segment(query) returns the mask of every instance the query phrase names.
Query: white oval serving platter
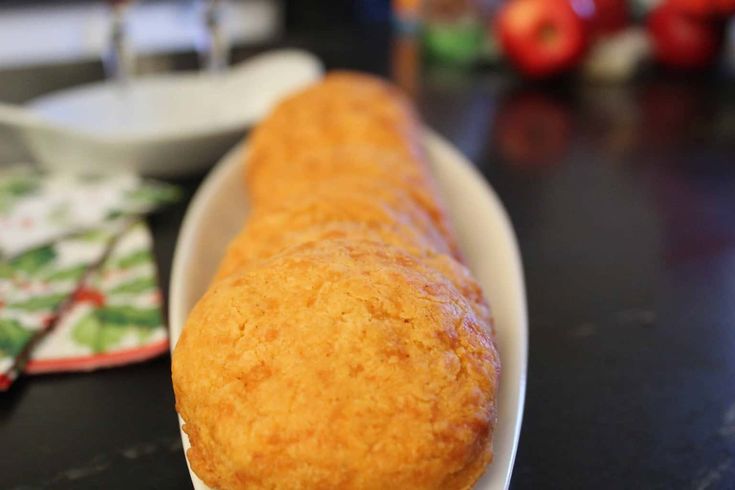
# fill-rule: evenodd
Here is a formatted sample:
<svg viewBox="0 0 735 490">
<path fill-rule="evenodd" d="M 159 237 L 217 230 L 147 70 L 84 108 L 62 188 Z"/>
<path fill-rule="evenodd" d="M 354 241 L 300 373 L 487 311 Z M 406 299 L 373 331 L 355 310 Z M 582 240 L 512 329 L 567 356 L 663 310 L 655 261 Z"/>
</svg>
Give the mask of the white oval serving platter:
<svg viewBox="0 0 735 490">
<path fill-rule="evenodd" d="M 499 406 L 498 421 L 494 437 L 494 460 L 483 477 L 476 485 L 475 490 L 506 490 L 509 486 L 521 425 L 525 394 L 527 361 L 527 315 L 524 282 L 519 250 L 509 218 L 498 197 L 482 176 L 466 158 L 448 142 L 428 129 L 425 135 L 425 144 L 433 171 L 453 222 L 467 264 L 480 283 L 491 305 L 496 323 L 497 339 L 502 365 L 502 370 L 498 398 Z M 171 277 L 169 312 L 172 351 L 190 310 L 206 290 L 229 241 L 240 230 L 248 211 L 248 202 L 243 188 L 242 167 L 247 145 L 241 144 L 229 152 L 210 173 L 192 200 L 178 238 Z M 207 486 L 189 469 L 195 490 L 209 490 Z M 185 451 L 190 445 L 183 430 L 182 437 Z"/>
</svg>

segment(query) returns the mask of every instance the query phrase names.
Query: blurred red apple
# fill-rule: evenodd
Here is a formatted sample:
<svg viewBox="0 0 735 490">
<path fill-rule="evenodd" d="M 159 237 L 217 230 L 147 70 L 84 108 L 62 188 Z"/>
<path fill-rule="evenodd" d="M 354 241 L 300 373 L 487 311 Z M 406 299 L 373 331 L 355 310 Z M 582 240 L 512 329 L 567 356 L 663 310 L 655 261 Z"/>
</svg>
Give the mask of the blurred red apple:
<svg viewBox="0 0 735 490">
<path fill-rule="evenodd" d="M 704 68 L 711 65 L 716 59 L 723 42 L 724 31 L 721 23 L 704 18 L 683 13 L 671 3 L 663 3 L 650 13 L 647 22 L 647 26 L 651 39 L 655 58 L 661 63 L 674 68 L 689 69 Z"/>
<path fill-rule="evenodd" d="M 608 35 L 619 31 L 623 29 L 628 25 L 629 19 L 629 12 L 626 0 L 591 0 L 594 5 L 594 9 L 588 22 L 589 27 L 593 35 Z"/>
<path fill-rule="evenodd" d="M 497 36 L 504 51 L 508 58 L 520 71 L 529 76 L 538 78 L 551 76 L 568 70 L 576 65 L 584 54 L 587 44 L 584 22 L 575 12 L 567 0 L 515 0 L 505 4 L 498 13 L 496 26 Z"/>
<path fill-rule="evenodd" d="M 681 12 L 686 14 L 704 17 L 726 16 L 735 13 L 735 0 L 667 0 L 670 5 Z"/>
</svg>

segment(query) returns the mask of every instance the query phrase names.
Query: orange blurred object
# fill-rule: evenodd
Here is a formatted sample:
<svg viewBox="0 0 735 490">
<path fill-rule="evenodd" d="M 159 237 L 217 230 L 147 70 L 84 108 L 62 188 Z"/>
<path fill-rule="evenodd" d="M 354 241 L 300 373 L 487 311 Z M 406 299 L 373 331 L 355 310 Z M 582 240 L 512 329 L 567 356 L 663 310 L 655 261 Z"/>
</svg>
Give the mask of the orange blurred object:
<svg viewBox="0 0 735 490">
<path fill-rule="evenodd" d="M 422 1 L 420 0 L 392 0 L 393 15 L 403 22 L 417 22 L 419 18 Z"/>
<path fill-rule="evenodd" d="M 418 39 L 414 36 L 396 36 L 393 41 L 391 63 L 392 78 L 401 89 L 413 99 L 417 98 L 419 90 L 420 49 Z"/>
</svg>

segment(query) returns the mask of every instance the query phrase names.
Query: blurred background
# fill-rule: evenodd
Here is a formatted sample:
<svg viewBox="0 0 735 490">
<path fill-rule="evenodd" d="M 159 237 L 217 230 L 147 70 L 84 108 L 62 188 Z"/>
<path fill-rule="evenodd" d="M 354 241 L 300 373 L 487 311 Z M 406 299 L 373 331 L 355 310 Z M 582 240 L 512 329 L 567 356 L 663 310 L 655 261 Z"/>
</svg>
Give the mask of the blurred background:
<svg viewBox="0 0 735 490">
<path fill-rule="evenodd" d="M 133 1 L 126 0 L 58 2 L 1 0 L 0 9 L 0 101 L 18 104 L 56 90 L 104 79 L 114 80 L 170 72 L 213 69 L 224 64 L 240 62 L 261 51 L 278 46 L 302 47 L 316 52 L 326 63 L 378 72 L 389 76 L 417 100 L 434 90 L 481 79 L 494 98 L 487 112 L 476 108 L 471 118 L 461 117 L 465 124 L 486 124 L 499 153 L 524 165 L 558 162 L 574 127 L 602 140 L 616 151 L 631 151 L 643 131 L 660 131 L 658 138 L 694 137 L 685 126 L 696 123 L 689 112 L 705 111 L 695 100 L 700 86 L 727 84 L 733 75 L 735 55 L 732 19 L 735 3 L 728 0 L 563 0 L 536 1 L 468 0 L 358 0 L 330 2 L 316 1 L 231 0 Z M 712 136 L 722 143 L 730 138 L 733 125 L 722 102 L 708 102 L 708 114 L 699 123 L 712 125 Z M 27 158 L 12 136 L 6 135 L 0 153 L 0 162 Z M 583 98 L 585 108 L 594 105 L 596 124 L 573 125 L 582 114 L 573 108 Z M 473 97 L 471 91 L 448 88 L 452 94 L 451 107 Z M 655 130 L 646 118 L 661 119 L 668 129 Z M 645 94 L 623 88 L 646 82 Z M 533 150 L 516 138 L 534 138 Z M 682 103 L 673 107 L 665 102 L 671 97 Z M 714 92 L 707 97 L 728 97 L 725 93 Z M 671 111 L 670 117 L 662 117 L 661 110 Z"/>
</svg>

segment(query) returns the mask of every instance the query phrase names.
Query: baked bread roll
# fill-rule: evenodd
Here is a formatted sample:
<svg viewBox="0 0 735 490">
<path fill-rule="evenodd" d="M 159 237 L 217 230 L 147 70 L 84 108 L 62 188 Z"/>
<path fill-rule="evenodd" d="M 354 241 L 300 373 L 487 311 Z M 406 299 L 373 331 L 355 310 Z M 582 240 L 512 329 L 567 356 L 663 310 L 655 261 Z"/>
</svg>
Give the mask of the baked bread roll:
<svg viewBox="0 0 735 490">
<path fill-rule="evenodd" d="M 426 166 L 402 154 L 366 145 L 353 144 L 338 146 L 327 146 L 309 151 L 297 152 L 285 160 L 259 165 L 249 171 L 248 184 L 249 197 L 256 208 L 267 209 L 277 206 L 282 202 L 334 191 L 361 195 L 392 204 L 387 198 L 400 194 L 410 199 L 428 214 L 435 228 L 442 236 L 453 253 L 458 255 L 458 247 L 444 210 L 438 201 L 435 186 Z"/>
<path fill-rule="evenodd" d="M 264 219 L 260 220 L 250 220 L 240 234 L 232 240 L 220 265 L 214 280 L 218 280 L 247 267 L 250 262 L 271 257 L 293 246 L 311 242 L 351 239 L 379 242 L 399 247 L 415 255 L 422 255 L 427 250 L 431 250 L 433 246 L 426 237 L 422 237 L 413 227 L 397 220 L 393 223 L 381 223 L 358 221 L 336 221 L 311 225 L 297 228 L 289 227 L 284 231 L 282 222 L 278 219 Z M 288 213 L 282 219 L 287 219 Z"/>
<path fill-rule="evenodd" d="M 369 489 L 470 489 L 492 457 L 491 441 L 495 418 L 495 394 L 499 363 L 487 324 L 477 318 L 466 298 L 440 273 L 394 246 L 350 240 L 305 244 L 253 265 L 214 284 L 192 311 L 175 351 L 172 370 L 178 408 L 192 446 L 188 454 L 192 468 L 210 487 L 222 489 L 310 488 Z"/>
<path fill-rule="evenodd" d="M 358 223 L 363 228 L 377 230 L 390 243 L 407 247 L 411 245 L 451 253 L 449 245 L 433 224 L 430 217 L 411 200 L 401 193 L 392 193 L 386 188 L 373 188 L 373 195 L 366 193 L 355 193 L 353 188 L 346 190 L 336 188 L 322 193 L 316 192 L 308 197 L 290 199 L 271 209 L 256 208 L 251 214 L 242 231 L 232 242 L 223 263 L 244 265 L 250 260 L 268 257 L 297 242 L 307 241 L 298 235 L 306 229 L 312 237 L 319 231 L 314 229 L 320 225 L 328 227 L 337 223 Z M 232 272 L 232 268 L 228 267 L 226 272 Z"/>
<path fill-rule="evenodd" d="M 255 129 L 249 143 L 250 153 L 246 176 L 255 171 L 262 165 L 277 165 L 288 161 L 301 152 L 308 152 L 314 149 L 355 144 L 395 152 L 423 164 L 423 154 L 418 138 L 420 129 L 416 117 L 407 101 L 396 89 L 377 78 L 350 72 L 332 72 L 321 82 L 286 99 Z"/>
</svg>

